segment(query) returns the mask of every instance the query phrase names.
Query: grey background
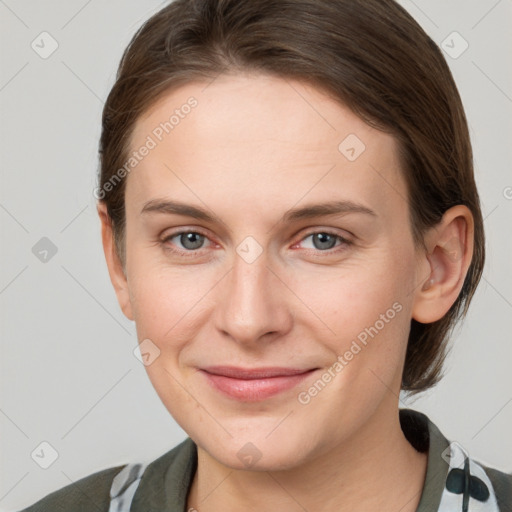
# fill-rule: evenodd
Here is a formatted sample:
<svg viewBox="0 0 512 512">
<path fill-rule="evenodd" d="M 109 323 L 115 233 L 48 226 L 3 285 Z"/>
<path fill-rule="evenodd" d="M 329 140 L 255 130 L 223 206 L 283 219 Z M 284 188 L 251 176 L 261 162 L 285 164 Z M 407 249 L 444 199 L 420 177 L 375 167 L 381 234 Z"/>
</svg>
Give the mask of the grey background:
<svg viewBox="0 0 512 512">
<path fill-rule="evenodd" d="M 20 509 L 56 489 L 103 468 L 138 460 L 151 461 L 186 437 L 161 404 L 133 350 L 137 342 L 133 325 L 122 316 L 109 280 L 101 248 L 99 228 L 93 195 L 102 104 L 113 82 L 122 51 L 141 23 L 164 4 L 155 0 L 90 0 L 46 1 L 0 0 L 2 63 L 0 82 L 1 134 L 1 163 L 0 212 L 2 251 L 0 268 L 1 338 L 0 448 L 2 455 L 0 471 L 0 511 Z M 485 274 L 465 324 L 456 332 L 445 378 L 437 387 L 413 401 L 403 398 L 401 404 L 427 413 L 449 439 L 456 440 L 477 459 L 506 471 L 512 471 L 512 342 L 512 274 L 510 270 L 512 203 L 511 145 L 512 123 L 512 99 L 511 42 L 512 0 L 405 1 L 401 2 L 439 45 L 455 30 L 469 43 L 469 48 L 457 58 L 446 56 L 460 90 L 470 125 L 488 241 L 488 258 Z M 47 469 L 42 469 L 30 455 L 45 440 L 58 452 L 58 459 Z M 31 48 L 32 41 L 47 30 L 60 46 L 45 60 Z M 51 248 L 42 262 L 45 246 L 44 236 L 51 240 L 58 251 L 52 256 Z M 460 39 L 447 39 L 455 52 L 462 48 Z M 44 447 L 39 461 L 52 453 Z"/>
</svg>

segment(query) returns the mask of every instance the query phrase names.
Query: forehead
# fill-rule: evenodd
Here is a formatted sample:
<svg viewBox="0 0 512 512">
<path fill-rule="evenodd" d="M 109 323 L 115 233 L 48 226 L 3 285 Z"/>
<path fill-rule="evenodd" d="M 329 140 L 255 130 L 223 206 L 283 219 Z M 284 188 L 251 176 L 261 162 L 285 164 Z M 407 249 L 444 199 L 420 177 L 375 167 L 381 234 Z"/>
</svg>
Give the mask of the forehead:
<svg viewBox="0 0 512 512">
<path fill-rule="evenodd" d="M 369 126 L 346 107 L 313 86 L 303 82 L 262 75 L 221 75 L 211 83 L 204 82 L 190 83 L 168 93 L 137 121 L 131 140 L 131 152 L 149 144 L 151 148 L 129 175 L 126 198 L 138 206 L 155 197 L 179 197 L 197 203 L 200 198 L 206 198 L 221 208 L 229 204 L 242 207 L 253 213 L 261 208 L 278 210 L 303 200 L 307 202 L 333 199 L 358 200 L 385 214 L 400 208 L 404 213 L 405 203 L 405 185 L 401 175 L 394 137 Z"/>
</svg>

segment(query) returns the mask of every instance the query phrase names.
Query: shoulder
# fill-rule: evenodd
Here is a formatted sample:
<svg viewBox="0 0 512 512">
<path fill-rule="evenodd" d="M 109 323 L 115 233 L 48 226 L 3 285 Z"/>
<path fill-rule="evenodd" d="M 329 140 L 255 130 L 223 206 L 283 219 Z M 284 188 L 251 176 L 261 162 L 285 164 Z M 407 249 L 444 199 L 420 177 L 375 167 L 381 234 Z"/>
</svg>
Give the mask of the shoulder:
<svg viewBox="0 0 512 512">
<path fill-rule="evenodd" d="M 512 504 L 512 474 L 508 474 L 471 457 L 457 442 L 451 442 L 450 449 L 449 470 L 446 477 L 439 511 L 462 510 L 457 506 L 466 502 L 469 506 L 469 510 L 478 510 L 484 512 L 504 512 L 511 509 L 507 508 Z"/>
<path fill-rule="evenodd" d="M 471 455 L 463 446 L 455 441 L 451 441 L 441 453 L 441 457 L 447 465 L 445 481 L 441 504 L 447 505 L 446 511 L 450 510 L 458 499 L 467 495 L 466 500 L 478 510 L 493 512 L 508 510 L 508 506 L 512 503 L 512 474 L 496 468 Z M 446 510 L 441 506 L 440 511 Z M 436 428 L 431 425 L 432 430 Z"/>
<path fill-rule="evenodd" d="M 489 467 L 481 463 L 480 464 L 482 468 L 483 468 L 491 483 L 495 493 L 498 506 L 500 507 L 499 510 L 508 510 L 508 508 L 512 503 L 512 473 L 506 473 L 493 467 Z"/>
<path fill-rule="evenodd" d="M 428 454 L 427 472 L 418 512 L 449 512 L 465 510 L 464 503 L 472 510 L 483 512 L 505 512 L 512 502 L 512 474 L 497 469 L 472 457 L 462 445 L 455 441 L 448 440 L 434 423 L 423 413 L 410 409 L 400 409 L 400 423 L 406 437 L 417 450 Z"/>
<path fill-rule="evenodd" d="M 89 512 L 108 511 L 110 502 L 110 490 L 114 477 L 126 466 L 117 466 L 100 471 L 85 477 L 50 494 L 21 512 Z"/>
<path fill-rule="evenodd" d="M 174 475 L 194 461 L 195 447 L 192 439 L 188 438 L 149 464 L 127 464 L 109 468 L 89 475 L 48 495 L 39 501 L 19 512 L 108 512 L 112 497 L 130 494 L 128 487 L 137 480 L 132 489 L 134 493 L 141 477 L 144 485 L 141 485 L 141 490 L 150 490 L 155 497 L 164 491 L 162 484 L 162 478 L 170 469 Z"/>
</svg>

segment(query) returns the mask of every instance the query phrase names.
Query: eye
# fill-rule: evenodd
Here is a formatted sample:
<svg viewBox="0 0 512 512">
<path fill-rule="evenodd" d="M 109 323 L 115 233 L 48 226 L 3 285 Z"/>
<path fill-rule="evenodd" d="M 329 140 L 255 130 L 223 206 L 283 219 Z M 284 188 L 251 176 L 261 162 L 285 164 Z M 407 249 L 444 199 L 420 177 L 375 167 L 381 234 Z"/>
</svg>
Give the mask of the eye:
<svg viewBox="0 0 512 512">
<path fill-rule="evenodd" d="M 209 241 L 209 239 L 204 235 L 196 231 L 182 231 L 170 235 L 164 238 L 162 241 L 169 250 L 179 253 L 194 252 L 200 249 L 204 248 L 205 241 Z M 168 247 L 169 244 L 176 247 Z"/>
<path fill-rule="evenodd" d="M 338 234 L 325 231 L 318 231 L 309 234 L 303 238 L 299 243 L 294 245 L 302 244 L 304 248 L 311 249 L 323 252 L 326 252 L 333 248 L 343 246 L 340 248 L 344 248 L 350 244 L 350 241 Z"/>
</svg>

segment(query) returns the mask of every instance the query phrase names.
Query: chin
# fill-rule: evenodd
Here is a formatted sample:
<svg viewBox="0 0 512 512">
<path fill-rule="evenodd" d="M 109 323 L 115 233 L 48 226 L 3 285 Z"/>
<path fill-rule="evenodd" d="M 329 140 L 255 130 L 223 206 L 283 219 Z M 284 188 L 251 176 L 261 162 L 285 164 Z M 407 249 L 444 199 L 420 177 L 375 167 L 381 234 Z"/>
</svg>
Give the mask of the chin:
<svg viewBox="0 0 512 512">
<path fill-rule="evenodd" d="M 289 430 L 282 430 L 281 434 L 273 433 L 266 438 L 268 430 L 254 429 L 254 436 L 247 432 L 243 435 L 221 440 L 213 439 L 205 434 L 194 439 L 208 454 L 222 464 L 234 470 L 267 471 L 279 471 L 292 469 L 298 466 L 308 458 L 308 454 L 314 451 L 314 447 L 305 445 L 305 439 L 312 439 L 306 433 L 291 435 Z M 262 431 L 266 433 L 262 435 Z"/>
</svg>

